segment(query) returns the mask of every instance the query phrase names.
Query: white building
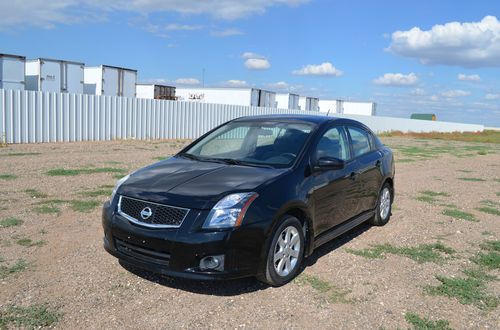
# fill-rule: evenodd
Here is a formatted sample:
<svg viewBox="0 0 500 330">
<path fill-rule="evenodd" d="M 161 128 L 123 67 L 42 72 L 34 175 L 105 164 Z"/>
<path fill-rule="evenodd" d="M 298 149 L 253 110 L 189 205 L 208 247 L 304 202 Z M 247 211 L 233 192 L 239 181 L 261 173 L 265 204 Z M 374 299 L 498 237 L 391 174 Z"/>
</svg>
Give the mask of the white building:
<svg viewBox="0 0 500 330">
<path fill-rule="evenodd" d="M 136 92 L 137 70 L 128 69 L 124 68 L 105 65 L 93 67 L 85 67 L 84 72 L 84 93 L 94 95 L 107 95 L 114 96 L 135 97 Z"/>
<path fill-rule="evenodd" d="M 25 66 L 25 72 L 26 90 L 53 92 L 64 92 L 81 94 L 83 93 L 84 63 L 46 58 L 39 58 L 34 60 L 27 60 Z"/>
<path fill-rule="evenodd" d="M 376 103 L 372 102 L 359 102 L 355 101 L 333 100 L 325 100 L 323 99 L 319 101 L 319 107 L 321 112 L 333 114 L 340 114 L 359 115 L 376 116 Z"/>
<path fill-rule="evenodd" d="M 275 107 L 281 109 L 299 109 L 299 101 L 300 97 L 298 94 L 288 93 L 277 93 L 275 99 L 276 103 Z"/>
<path fill-rule="evenodd" d="M 301 110 L 312 111 L 319 111 L 319 98 L 310 97 L 304 96 L 300 96 L 299 101 L 299 107 Z"/>
<path fill-rule="evenodd" d="M 0 54 L 0 89 L 23 90 L 25 89 L 25 57 L 23 56 L 7 54 Z"/>
<path fill-rule="evenodd" d="M 319 102 L 319 108 L 321 112 L 332 114 L 341 114 L 342 108 L 342 100 L 326 99 L 320 99 Z"/>
<path fill-rule="evenodd" d="M 276 93 L 265 90 L 253 88 L 201 88 L 193 87 L 189 88 L 181 87 L 176 87 L 176 98 L 180 101 L 185 101 L 206 103 L 225 104 L 245 106 L 275 107 L 275 103 Z"/>
</svg>

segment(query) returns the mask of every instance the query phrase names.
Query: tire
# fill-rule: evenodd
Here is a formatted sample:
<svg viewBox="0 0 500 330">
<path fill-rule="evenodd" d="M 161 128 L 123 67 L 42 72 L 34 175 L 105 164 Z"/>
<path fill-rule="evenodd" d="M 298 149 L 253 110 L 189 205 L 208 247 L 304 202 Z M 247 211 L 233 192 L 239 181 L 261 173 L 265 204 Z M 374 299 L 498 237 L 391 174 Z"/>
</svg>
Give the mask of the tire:
<svg viewBox="0 0 500 330">
<path fill-rule="evenodd" d="M 386 224 L 389 220 L 391 216 L 393 196 L 393 191 L 391 187 L 388 183 L 385 183 L 380 191 L 378 199 L 374 217 L 370 221 L 371 224 L 377 226 L 382 226 Z"/>
<path fill-rule="evenodd" d="M 285 284 L 292 280 L 299 273 L 304 256 L 305 244 L 304 234 L 302 226 L 299 220 L 292 216 L 285 216 L 278 227 L 274 230 L 271 242 L 268 249 L 265 259 L 264 268 L 260 275 L 257 278 L 261 281 L 272 286 L 280 286 Z M 278 259 L 279 254 L 284 257 Z M 275 256 L 277 257 L 275 263 Z"/>
</svg>

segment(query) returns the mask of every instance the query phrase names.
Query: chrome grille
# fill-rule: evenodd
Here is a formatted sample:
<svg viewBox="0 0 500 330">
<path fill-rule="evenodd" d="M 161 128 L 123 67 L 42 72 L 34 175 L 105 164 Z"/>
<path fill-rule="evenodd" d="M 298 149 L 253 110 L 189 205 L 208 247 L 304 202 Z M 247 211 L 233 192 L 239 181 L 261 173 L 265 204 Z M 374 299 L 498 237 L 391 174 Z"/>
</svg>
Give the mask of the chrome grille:
<svg viewBox="0 0 500 330">
<path fill-rule="evenodd" d="M 160 204 L 136 199 L 124 196 L 120 196 L 118 207 L 118 213 L 130 221 L 143 226 L 161 228 L 174 228 L 179 227 L 188 213 L 189 209 L 182 208 Z M 141 216 L 141 212 L 149 208 L 151 211 L 151 216 L 145 219 Z"/>
</svg>

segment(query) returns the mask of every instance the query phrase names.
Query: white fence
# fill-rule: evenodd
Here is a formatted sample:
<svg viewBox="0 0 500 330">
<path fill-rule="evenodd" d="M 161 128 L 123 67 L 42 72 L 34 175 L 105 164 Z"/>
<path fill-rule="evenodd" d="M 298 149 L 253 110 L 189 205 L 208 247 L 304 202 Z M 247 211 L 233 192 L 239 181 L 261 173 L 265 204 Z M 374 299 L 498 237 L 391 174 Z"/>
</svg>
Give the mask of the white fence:
<svg viewBox="0 0 500 330">
<path fill-rule="evenodd" d="M 0 142 L 13 143 L 36 143 L 45 142 L 96 141 L 120 139 L 152 139 L 195 138 L 219 124 L 241 116 L 271 114 L 298 114 L 325 115 L 317 112 L 295 110 L 186 102 L 129 98 L 121 97 L 44 92 L 0 90 Z M 394 130 L 409 131 L 438 131 L 442 132 L 459 131 L 482 131 L 484 126 L 453 123 L 424 121 L 386 117 L 352 116 L 331 114 L 331 115 L 359 120 L 377 132 Z"/>
</svg>

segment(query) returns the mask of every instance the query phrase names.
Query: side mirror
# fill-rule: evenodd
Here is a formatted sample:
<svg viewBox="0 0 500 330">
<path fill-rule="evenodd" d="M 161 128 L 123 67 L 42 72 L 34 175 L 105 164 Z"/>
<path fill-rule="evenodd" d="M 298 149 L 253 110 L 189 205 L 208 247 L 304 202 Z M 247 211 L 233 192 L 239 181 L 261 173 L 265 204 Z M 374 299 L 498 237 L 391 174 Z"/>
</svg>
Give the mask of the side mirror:
<svg viewBox="0 0 500 330">
<path fill-rule="evenodd" d="M 337 158 L 331 157 L 323 157 L 319 158 L 316 165 L 316 169 L 319 170 L 335 170 L 344 168 L 345 164 L 346 163 L 342 160 Z"/>
</svg>

